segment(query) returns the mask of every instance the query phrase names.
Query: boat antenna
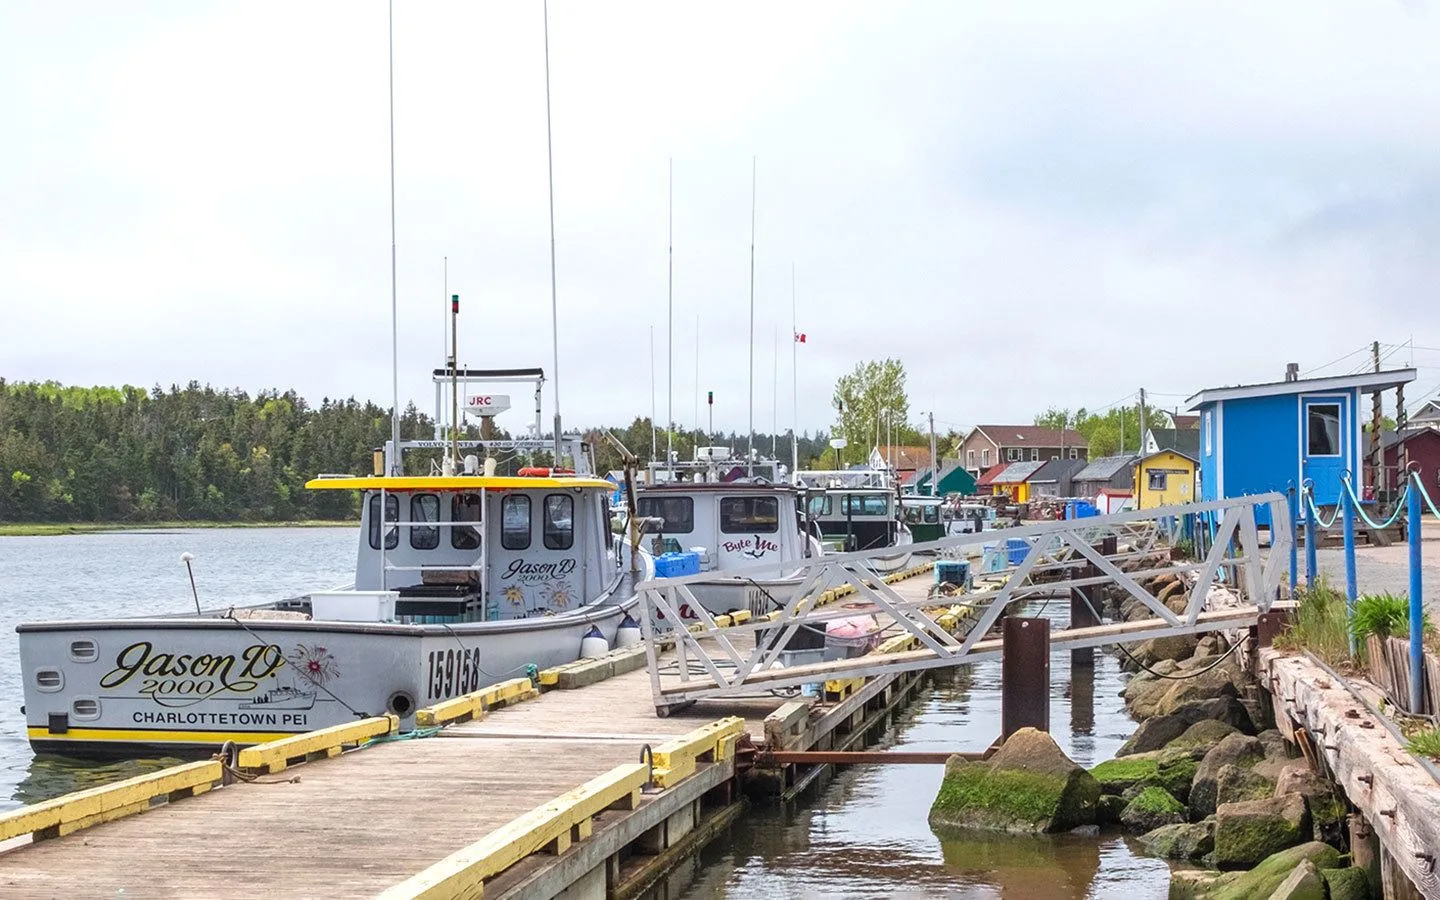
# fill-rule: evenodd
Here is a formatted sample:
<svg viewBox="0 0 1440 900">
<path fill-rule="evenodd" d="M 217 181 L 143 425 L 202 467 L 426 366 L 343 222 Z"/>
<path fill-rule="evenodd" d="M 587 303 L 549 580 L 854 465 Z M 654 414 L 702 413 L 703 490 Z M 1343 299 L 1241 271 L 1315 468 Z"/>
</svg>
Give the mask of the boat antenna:
<svg viewBox="0 0 1440 900">
<path fill-rule="evenodd" d="M 394 88 L 393 13 L 393 0 L 389 0 L 388 9 L 389 91 L 389 153 L 390 187 L 391 273 L 392 351 L 392 389 L 391 448 L 393 456 L 390 462 L 390 474 L 398 475 L 403 473 L 400 445 L 398 395 L 398 308 L 395 190 Z"/>
<path fill-rule="evenodd" d="M 652 443 L 651 463 L 656 462 L 658 456 L 657 439 L 657 431 L 655 361 L 654 334 L 654 328 L 652 324 L 649 331 L 650 337 L 650 373 L 652 400 L 652 414 L 651 419 Z"/>
<path fill-rule="evenodd" d="M 757 168 L 756 157 L 752 155 L 752 207 L 750 253 L 749 315 L 749 439 L 747 457 L 747 475 L 753 475 L 754 451 L 754 293 L 756 197 L 756 172 Z"/>
<path fill-rule="evenodd" d="M 192 595 L 194 599 L 197 615 L 202 615 L 202 613 L 192 567 L 191 563 L 194 557 L 189 551 L 181 553 L 180 559 L 186 566 L 192 590 Z"/>
<path fill-rule="evenodd" d="M 666 461 L 667 471 L 672 464 L 674 415 L 673 408 L 673 158 L 670 158 L 668 168 L 667 256 L 667 452 Z M 673 470 L 669 473 L 673 480 Z"/>
<path fill-rule="evenodd" d="M 798 471 L 798 346 L 800 339 L 796 315 L 795 266 L 792 260 L 792 481 Z"/>
<path fill-rule="evenodd" d="M 558 307 L 556 277 L 556 255 L 553 162 L 553 143 L 551 117 L 550 57 L 548 33 L 548 0 L 542 6 L 544 29 L 544 48 L 546 108 L 547 164 L 549 199 L 550 260 L 552 323 L 552 388 L 555 406 L 554 419 L 554 461 L 557 466 L 561 464 L 562 421 L 561 417 L 558 370 Z"/>
<path fill-rule="evenodd" d="M 778 325 L 772 329 L 773 345 L 772 368 L 772 446 L 771 455 L 772 461 L 778 459 L 777 453 L 778 435 L 778 376 L 779 356 Z"/>
<path fill-rule="evenodd" d="M 449 325 L 448 300 L 448 256 L 443 256 L 442 261 L 442 353 L 440 359 L 447 359 L 447 332 Z M 443 395 L 444 387 L 442 383 L 437 385 L 435 434 L 436 440 L 442 440 L 444 436 L 444 426 L 441 402 Z"/>
<path fill-rule="evenodd" d="M 459 440 L 460 436 L 460 425 L 458 395 L 458 326 L 459 294 L 452 294 L 450 298 L 451 320 L 451 354 L 450 359 L 451 381 L 452 416 L 450 465 L 446 474 L 452 474 L 457 471 L 460 458 Z"/>
</svg>

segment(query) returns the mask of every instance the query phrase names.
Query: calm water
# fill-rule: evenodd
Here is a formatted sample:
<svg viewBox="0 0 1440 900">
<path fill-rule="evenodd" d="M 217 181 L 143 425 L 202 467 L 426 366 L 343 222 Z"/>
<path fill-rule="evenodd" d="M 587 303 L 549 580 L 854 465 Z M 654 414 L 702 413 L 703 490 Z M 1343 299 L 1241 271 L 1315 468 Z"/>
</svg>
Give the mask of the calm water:
<svg viewBox="0 0 1440 900">
<path fill-rule="evenodd" d="M 939 839 L 925 821 L 943 772 L 939 766 L 869 766 L 846 769 L 789 807 L 756 807 L 653 896 L 668 898 L 896 898 L 900 897 L 1015 898 L 1164 898 L 1170 877 L 1165 862 L 1137 856 L 1121 836 Z M 25 739 L 15 625 L 23 621 L 179 612 L 194 608 L 180 553 L 192 552 L 201 601 L 207 607 L 258 603 L 350 581 L 355 553 L 354 530 L 261 528 L 119 533 L 0 540 L 0 810 L 168 765 L 175 760 L 151 759 L 99 765 L 32 755 Z M 982 750 L 999 730 L 999 664 L 987 662 L 935 684 L 901 717 L 885 745 L 910 750 Z M 1074 760 L 1088 766 L 1110 758 L 1134 728 L 1117 694 L 1126 679 L 1113 658 L 1097 654 L 1093 681 L 1071 682 L 1068 651 L 1052 658 L 1052 734 Z M 1055 602 L 1044 611 L 1062 628 L 1067 610 Z"/>
<path fill-rule="evenodd" d="M 207 607 L 254 604 L 350 582 L 353 574 L 357 533 L 350 528 L 253 528 L 122 532 L 52 537 L 0 537 L 0 810 L 167 765 L 174 760 L 138 760 L 97 766 L 53 757 L 34 757 L 26 740 L 21 705 L 23 701 L 15 626 L 21 622 L 182 612 L 195 608 L 180 553 L 191 552 L 201 603 Z"/>
<path fill-rule="evenodd" d="M 1165 861 L 1140 856 L 1121 835 L 1039 837 L 983 836 L 941 839 L 928 827 L 927 814 L 941 782 L 942 766 L 851 766 L 789 807 L 756 807 L 651 898 L 892 898 L 909 897 L 1060 899 L 1122 897 L 1126 900 L 1162 900 L 1168 895 L 1169 869 Z M 1000 731 L 999 662 L 981 664 L 934 685 L 899 721 L 882 746 L 908 750 L 984 750 Z M 1093 682 L 1083 679 L 1072 686 L 1068 650 L 1052 655 L 1051 733 L 1070 757 L 1086 767 L 1111 758 L 1135 727 L 1117 694 L 1126 680 L 1113 657 L 1097 654 Z M 1061 628 L 1068 612 L 1053 603 L 1047 611 Z"/>
</svg>

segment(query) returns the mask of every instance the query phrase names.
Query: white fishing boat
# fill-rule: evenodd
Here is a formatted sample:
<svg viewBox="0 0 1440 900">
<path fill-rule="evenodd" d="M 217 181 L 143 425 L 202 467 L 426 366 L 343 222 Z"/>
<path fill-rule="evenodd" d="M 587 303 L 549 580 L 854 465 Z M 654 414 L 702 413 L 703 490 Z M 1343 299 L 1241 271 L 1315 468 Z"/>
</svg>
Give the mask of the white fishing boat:
<svg viewBox="0 0 1440 900">
<path fill-rule="evenodd" d="M 732 459 L 728 447 L 697 447 L 696 460 L 669 465 L 651 464 L 646 485 L 637 488 L 636 500 L 642 552 L 653 558 L 658 576 L 671 573 L 670 564 L 690 567 L 673 569 L 675 574 L 716 573 L 716 580 L 692 582 L 687 585 L 698 602 L 712 615 L 746 609 L 758 616 L 787 604 L 802 584 L 795 570 L 801 561 L 820 555 L 823 548 L 804 523 L 799 490 L 781 480 L 783 470 L 772 460 L 758 460 L 752 464 Z M 773 563 L 774 576 L 752 574 L 741 582 L 725 576 L 731 570 Z M 692 610 L 682 604 L 681 617 L 699 618 Z"/>
<path fill-rule="evenodd" d="M 905 548 L 913 542 L 911 531 L 902 519 L 899 494 L 885 472 L 867 469 L 850 470 L 814 470 L 798 472 L 795 480 L 807 488 L 806 518 L 818 528 L 826 552 L 845 553 L 875 551 L 893 547 L 897 552 L 876 557 L 871 562 L 871 567 L 882 574 L 900 570 L 909 563 L 912 554 Z"/>
<path fill-rule="evenodd" d="M 613 485 L 591 474 L 589 449 L 575 436 L 564 441 L 576 471 L 527 467 L 512 475 L 493 474 L 494 461 L 468 456 L 457 474 L 326 476 L 308 482 L 309 489 L 359 491 L 362 499 L 354 586 L 257 607 L 140 618 L 28 623 L 18 627 L 28 736 L 35 751 L 83 755 L 125 755 L 207 749 L 228 741 L 249 744 L 384 713 L 396 714 L 408 728 L 419 707 L 579 658 L 588 637 L 591 653 L 638 639 L 639 630 L 627 614 L 636 603 L 631 584 L 654 573 L 647 553 L 637 554 L 634 573 L 618 566 L 609 531 L 608 504 Z M 488 441 L 482 453 L 526 456 L 553 451 L 553 441 Z M 544 381 L 538 369 L 519 373 L 485 373 L 485 377 L 527 377 Z M 444 442 L 403 441 L 399 452 Z"/>
</svg>

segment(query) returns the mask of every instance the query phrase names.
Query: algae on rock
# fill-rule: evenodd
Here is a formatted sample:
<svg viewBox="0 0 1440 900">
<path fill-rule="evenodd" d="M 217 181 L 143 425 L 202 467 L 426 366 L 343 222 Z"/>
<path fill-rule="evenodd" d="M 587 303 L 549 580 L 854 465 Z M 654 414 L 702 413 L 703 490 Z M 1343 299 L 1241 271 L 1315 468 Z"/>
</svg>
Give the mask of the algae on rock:
<svg viewBox="0 0 1440 900">
<path fill-rule="evenodd" d="M 1243 873 L 1208 896 L 1208 900 L 1267 900 L 1296 867 L 1303 861 L 1309 860 L 1318 870 L 1334 869 L 1342 865 L 1342 856 L 1338 851 L 1326 844 L 1312 841 L 1270 855 L 1249 871 Z"/>
<path fill-rule="evenodd" d="M 1186 822 L 1186 807 L 1162 788 L 1155 785 L 1141 790 L 1129 803 L 1121 813 L 1120 818 L 1121 823 L 1138 832 L 1149 832 L 1163 825 L 1180 824 Z"/>
<path fill-rule="evenodd" d="M 989 761 L 974 762 L 951 757 L 939 792 L 932 806 L 929 819 L 932 826 L 1028 833 L 1067 831 L 1078 826 L 1095 824 L 1101 786 L 1090 773 L 1070 760 L 1047 733 L 1027 727 L 1014 733 Z"/>
<path fill-rule="evenodd" d="M 1310 837 L 1310 818 L 1304 798 L 1297 794 L 1286 794 L 1279 797 L 1224 804 L 1216 812 L 1214 861 L 1218 869 L 1239 869 L 1255 865 L 1274 853 L 1301 843 Z"/>
</svg>

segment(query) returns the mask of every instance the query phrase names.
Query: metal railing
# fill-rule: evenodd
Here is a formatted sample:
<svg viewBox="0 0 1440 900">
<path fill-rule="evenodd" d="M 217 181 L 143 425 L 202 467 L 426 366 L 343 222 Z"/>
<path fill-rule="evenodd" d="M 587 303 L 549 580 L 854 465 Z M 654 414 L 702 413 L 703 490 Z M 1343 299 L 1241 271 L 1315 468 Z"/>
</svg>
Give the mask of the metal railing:
<svg viewBox="0 0 1440 900">
<path fill-rule="evenodd" d="M 1005 567 L 998 572 L 980 573 L 981 585 L 956 597 L 938 598 L 899 590 L 876 575 L 870 561 L 887 551 L 828 555 L 789 566 L 787 575 L 799 585 L 789 599 L 772 612 L 744 624 L 721 628 L 695 595 L 698 585 L 727 581 L 742 583 L 775 574 L 782 567 L 772 564 L 718 573 L 646 581 L 639 586 L 641 621 L 655 702 L 658 710 L 700 699 L 762 693 L 826 680 L 964 664 L 1000 654 L 1000 641 L 986 636 L 1011 605 L 1042 593 L 1112 585 L 1145 606 L 1154 617 L 1134 622 L 1053 631 L 1052 646 L 1083 647 L 1240 627 L 1268 609 L 1284 575 L 1293 535 L 1286 495 L 1273 494 L 1152 509 L 955 536 L 907 546 L 911 552 L 941 557 L 972 556 L 989 544 L 1007 554 Z M 913 635 L 917 650 L 791 666 L 778 665 L 792 638 L 803 628 L 823 630 L 830 622 L 858 615 L 854 603 L 839 608 L 828 604 L 838 590 L 860 602 L 858 613 L 883 616 L 888 632 Z M 1215 539 L 1199 560 L 1177 562 L 1163 545 L 1157 521 L 1202 513 L 1218 518 Z M 1182 612 L 1173 610 L 1143 588 L 1140 582 L 1159 575 L 1194 573 Z M 926 610 L 957 605 L 971 607 L 976 623 L 963 635 L 954 635 Z M 1207 595 L 1218 577 L 1231 582 L 1241 605 L 1226 611 L 1205 610 Z M 1270 553 L 1261 553 L 1257 509 L 1268 511 Z M 675 656 L 664 656 L 655 637 L 668 628 L 675 632 Z M 1106 554 L 1096 547 L 1113 537 L 1116 553 Z M 682 609 L 696 621 L 687 628 L 670 625 L 683 622 Z"/>
</svg>

